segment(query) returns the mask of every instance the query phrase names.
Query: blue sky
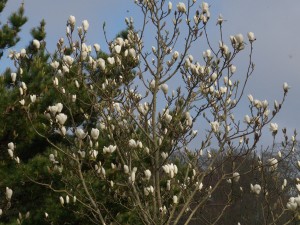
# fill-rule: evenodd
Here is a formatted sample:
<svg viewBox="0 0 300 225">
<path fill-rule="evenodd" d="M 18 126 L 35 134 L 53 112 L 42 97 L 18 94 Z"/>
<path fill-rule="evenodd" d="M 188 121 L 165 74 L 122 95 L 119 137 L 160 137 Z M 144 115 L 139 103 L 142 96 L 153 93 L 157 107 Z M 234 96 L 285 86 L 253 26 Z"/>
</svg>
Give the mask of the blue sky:
<svg viewBox="0 0 300 225">
<path fill-rule="evenodd" d="M 229 38 L 229 35 L 240 33 L 246 35 L 248 31 L 254 32 L 257 38 L 254 49 L 254 61 L 256 65 L 255 71 L 247 87 L 245 94 L 253 93 L 254 97 L 262 100 L 267 99 L 272 104 L 275 99 L 280 99 L 282 92 L 282 83 L 287 81 L 292 88 L 289 93 L 287 100 L 280 114 L 275 120 L 281 128 L 286 127 L 290 130 L 296 128 L 300 128 L 300 121 L 298 118 L 300 114 L 300 88 L 298 88 L 300 81 L 299 67 L 300 57 L 300 49 L 298 42 L 300 34 L 299 27 L 299 18 L 300 0 L 294 0 L 284 1 L 278 0 L 224 0 L 222 1 L 207 1 L 211 6 L 210 10 L 212 14 L 209 29 L 211 33 L 212 40 L 216 45 L 219 39 L 216 35 L 217 28 L 215 22 L 220 12 L 227 21 L 224 25 L 224 36 Z M 25 12 L 29 20 L 27 24 L 23 27 L 21 35 L 23 39 L 14 49 L 19 50 L 30 41 L 30 37 L 29 33 L 31 28 L 38 25 L 40 20 L 44 18 L 47 24 L 46 28 L 47 34 L 47 47 L 50 51 L 54 49 L 57 41 L 60 37 L 64 37 L 66 21 L 70 15 L 74 15 L 79 25 L 83 19 L 87 19 L 90 24 L 88 39 L 89 44 L 98 43 L 104 47 L 105 43 L 102 29 L 102 25 L 105 20 L 109 39 L 113 38 L 115 34 L 125 27 L 124 18 L 132 16 L 136 22 L 136 26 L 139 26 L 141 15 L 138 8 L 133 4 L 133 0 L 52 0 L 25 0 Z M 9 13 L 17 9 L 22 0 L 9 0 L 4 12 L 0 16 L 0 20 L 3 22 Z M 247 51 L 236 61 L 237 71 L 241 77 L 245 74 L 246 64 L 248 58 Z M 191 53 L 196 57 L 201 55 L 205 49 L 201 46 L 197 46 Z M 241 119 L 247 111 L 247 104 L 243 104 L 241 110 L 241 114 Z M 8 60 L 2 60 L 0 66 L 2 72 L 7 65 Z M 271 141 L 271 134 L 266 134 L 264 138 L 265 142 Z M 178 1 L 172 1 L 175 7 Z M 149 48 L 151 48 L 151 42 L 149 38 Z M 202 2 L 197 1 L 199 5 Z"/>
</svg>

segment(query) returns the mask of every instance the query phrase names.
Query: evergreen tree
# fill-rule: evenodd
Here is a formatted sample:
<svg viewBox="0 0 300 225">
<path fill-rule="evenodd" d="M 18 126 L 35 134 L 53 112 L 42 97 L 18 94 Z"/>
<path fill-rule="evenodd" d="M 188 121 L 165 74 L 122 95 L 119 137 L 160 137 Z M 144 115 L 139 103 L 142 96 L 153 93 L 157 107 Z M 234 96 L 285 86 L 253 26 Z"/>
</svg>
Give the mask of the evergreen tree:
<svg viewBox="0 0 300 225">
<path fill-rule="evenodd" d="M 2 23 L 2 27 L 0 29 L 0 59 L 3 55 L 3 51 L 15 45 L 20 39 L 21 38 L 17 35 L 20 31 L 22 26 L 26 23 L 27 19 L 24 15 L 24 5 L 22 4 L 19 8 L 17 12 L 12 13 L 9 17 L 7 22 L 1 21 L 0 22 L 0 26 Z M 3 11 L 7 2 L 7 0 L 1 0 L 0 3 L 0 16 Z"/>
</svg>

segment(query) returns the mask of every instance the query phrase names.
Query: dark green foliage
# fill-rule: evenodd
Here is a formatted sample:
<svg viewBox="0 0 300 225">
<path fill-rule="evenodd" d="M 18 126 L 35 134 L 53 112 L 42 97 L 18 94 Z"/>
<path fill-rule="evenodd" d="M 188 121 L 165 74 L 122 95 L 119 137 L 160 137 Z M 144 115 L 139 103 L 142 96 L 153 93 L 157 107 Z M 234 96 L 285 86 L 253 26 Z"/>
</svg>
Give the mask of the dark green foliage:
<svg viewBox="0 0 300 225">
<path fill-rule="evenodd" d="M 0 59 L 3 55 L 4 50 L 13 46 L 20 40 L 18 34 L 20 31 L 22 26 L 26 23 L 27 19 L 24 15 L 24 8 L 23 3 L 19 8 L 17 12 L 12 13 L 9 17 L 7 22 L 3 21 L 2 22 L 2 26 L 0 29 Z M 1 1 L 0 2 L 0 13 L 2 12 L 4 8 L 7 1 L 8 0 L 3 0 Z"/>
</svg>

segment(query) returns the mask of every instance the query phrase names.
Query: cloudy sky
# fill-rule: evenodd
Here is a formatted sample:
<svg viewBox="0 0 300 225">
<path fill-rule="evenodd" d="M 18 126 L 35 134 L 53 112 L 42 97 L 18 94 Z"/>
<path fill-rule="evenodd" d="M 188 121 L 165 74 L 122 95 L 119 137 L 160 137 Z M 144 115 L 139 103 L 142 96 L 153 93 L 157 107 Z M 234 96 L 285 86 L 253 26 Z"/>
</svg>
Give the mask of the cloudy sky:
<svg viewBox="0 0 300 225">
<path fill-rule="evenodd" d="M 254 32 L 257 38 L 254 49 L 254 60 L 256 67 L 255 71 L 246 90 L 246 94 L 252 93 L 254 97 L 262 100 L 267 99 L 271 104 L 276 99 L 280 99 L 282 94 L 282 86 L 283 82 L 287 82 L 292 87 L 284 106 L 280 114 L 275 120 L 281 128 L 286 127 L 290 130 L 296 128 L 300 129 L 300 87 L 299 89 L 300 79 L 299 69 L 300 61 L 300 47 L 298 43 L 300 34 L 299 21 L 300 0 L 289 0 L 285 1 L 277 0 L 225 0 L 221 1 L 207 1 L 211 6 L 210 10 L 212 14 L 209 30 L 212 34 L 212 41 L 218 43 L 218 37 L 215 37 L 217 29 L 215 22 L 220 12 L 226 20 L 224 27 L 224 33 L 225 37 L 233 34 L 242 33 L 245 37 L 248 31 Z M 92 44 L 97 42 L 104 46 L 104 38 L 102 30 L 102 25 L 105 20 L 109 39 L 113 38 L 115 34 L 125 27 L 123 18 L 132 16 L 135 20 L 138 27 L 141 16 L 137 7 L 133 4 L 133 0 L 47 0 L 25 0 L 25 11 L 29 21 L 23 28 L 21 35 L 23 39 L 14 49 L 19 50 L 30 41 L 30 37 L 29 32 L 31 28 L 38 25 L 40 20 L 44 18 L 47 24 L 47 48 L 53 50 L 58 39 L 64 35 L 66 22 L 70 15 L 75 15 L 78 23 L 86 18 L 90 24 L 88 42 Z M 0 15 L 0 20 L 3 22 L 9 13 L 17 9 L 22 0 L 9 0 L 7 6 L 3 14 Z M 241 77 L 245 74 L 247 56 L 246 52 L 235 62 Z M 192 51 L 192 55 L 201 55 L 204 50 L 200 45 Z M 9 65 L 7 60 L 3 60 L 0 65 L 0 71 L 3 71 L 5 67 Z M 264 138 L 264 142 L 268 143 L 271 139 L 271 134 L 266 134 Z M 241 112 L 247 112 L 247 104 Z M 173 1 L 173 5 L 177 5 L 177 1 Z"/>
</svg>

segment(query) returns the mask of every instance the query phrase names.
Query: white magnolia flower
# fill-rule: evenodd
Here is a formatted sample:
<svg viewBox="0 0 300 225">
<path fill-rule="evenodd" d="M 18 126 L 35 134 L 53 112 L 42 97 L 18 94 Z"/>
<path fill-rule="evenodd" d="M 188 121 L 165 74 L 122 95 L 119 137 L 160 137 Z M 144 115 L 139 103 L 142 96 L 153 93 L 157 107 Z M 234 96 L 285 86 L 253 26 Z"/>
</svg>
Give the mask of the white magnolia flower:
<svg viewBox="0 0 300 225">
<path fill-rule="evenodd" d="M 186 11 L 186 7 L 184 3 L 183 2 L 179 2 L 177 5 L 177 8 L 180 13 L 185 13 Z"/>
<path fill-rule="evenodd" d="M 247 114 L 244 118 L 244 122 L 248 124 L 252 123 L 251 122 L 251 120 L 249 116 Z"/>
<path fill-rule="evenodd" d="M 270 128 L 269 128 L 272 133 L 276 133 L 278 130 L 278 124 L 276 123 L 271 123 L 270 126 Z"/>
<path fill-rule="evenodd" d="M 290 210 L 295 211 L 296 210 L 298 205 L 297 204 L 294 197 L 291 197 L 289 200 L 288 204 L 287 202 L 287 208 Z"/>
<path fill-rule="evenodd" d="M 17 74 L 15 73 L 11 73 L 11 79 L 13 83 L 17 80 L 16 79 Z"/>
<path fill-rule="evenodd" d="M 63 108 L 63 104 L 62 103 L 58 103 L 55 105 L 57 108 L 57 112 L 60 113 L 61 112 Z"/>
<path fill-rule="evenodd" d="M 234 182 L 238 182 L 240 178 L 240 174 L 238 172 L 234 172 L 233 174 L 233 178 Z"/>
<path fill-rule="evenodd" d="M 166 94 L 168 93 L 168 85 L 165 83 L 161 85 L 161 88 L 165 95 Z"/>
<path fill-rule="evenodd" d="M 178 204 L 178 198 L 175 194 L 173 197 L 173 202 L 174 204 Z"/>
<path fill-rule="evenodd" d="M 97 150 L 92 150 L 89 152 L 91 157 L 95 159 L 97 158 L 98 152 Z"/>
<path fill-rule="evenodd" d="M 54 60 L 51 64 L 50 62 L 51 67 L 55 69 L 57 69 L 59 66 L 59 62 L 55 61 Z"/>
<path fill-rule="evenodd" d="M 178 170 L 177 166 L 175 164 L 171 163 L 172 164 L 167 164 L 163 166 L 162 167 L 165 173 L 169 175 L 171 179 L 172 177 L 173 179 L 176 174 L 177 174 Z"/>
<path fill-rule="evenodd" d="M 71 56 L 67 55 L 66 55 L 64 56 L 63 57 L 63 61 L 69 66 L 71 66 L 73 64 L 74 60 Z"/>
<path fill-rule="evenodd" d="M 48 107 L 48 111 L 52 112 L 50 113 L 54 115 L 58 112 L 58 107 L 55 105 L 54 106 L 50 106 Z"/>
<path fill-rule="evenodd" d="M 275 158 L 270 158 L 272 159 L 268 159 L 268 166 L 270 166 L 270 171 L 275 171 L 277 169 L 278 165 L 278 160 Z"/>
<path fill-rule="evenodd" d="M 218 121 L 213 121 L 215 122 L 211 122 L 210 124 L 213 131 L 214 132 L 216 133 L 219 132 L 219 128 L 220 126 Z"/>
<path fill-rule="evenodd" d="M 171 11 L 172 9 L 172 2 L 169 1 L 168 6 L 168 10 Z"/>
<path fill-rule="evenodd" d="M 78 153 L 81 158 L 85 158 L 86 154 L 86 152 L 84 151 L 80 151 L 79 149 Z"/>
<path fill-rule="evenodd" d="M 26 55 L 26 49 L 22 48 L 24 49 L 21 49 L 20 54 L 21 57 L 25 57 Z"/>
<path fill-rule="evenodd" d="M 69 204 L 70 200 L 69 196 L 67 194 L 66 199 L 66 203 Z"/>
<path fill-rule="evenodd" d="M 64 125 L 64 123 L 65 123 L 67 119 L 67 115 L 63 113 L 60 113 L 56 115 L 56 119 L 57 121 L 60 125 Z"/>
<path fill-rule="evenodd" d="M 62 205 L 63 207 L 64 203 L 64 199 L 61 195 L 59 198 L 61 206 Z"/>
<path fill-rule="evenodd" d="M 99 132 L 100 133 L 99 129 L 96 128 L 92 128 L 91 131 L 91 135 L 92 139 L 97 140 L 99 136 Z"/>
<path fill-rule="evenodd" d="M 162 207 L 161 206 L 159 210 L 162 214 L 166 215 L 164 214 L 167 214 L 167 209 L 165 205 Z"/>
<path fill-rule="evenodd" d="M 146 180 L 150 180 L 151 175 L 151 171 L 148 169 L 144 171 L 145 176 Z"/>
<path fill-rule="evenodd" d="M 16 157 L 15 160 L 17 164 L 20 164 L 20 161 L 19 157 Z"/>
<path fill-rule="evenodd" d="M 99 52 L 100 50 L 100 45 L 96 43 L 93 45 L 96 52 Z"/>
<path fill-rule="evenodd" d="M 202 181 L 199 185 L 199 191 L 202 190 L 203 186 L 203 185 Z"/>
<path fill-rule="evenodd" d="M 89 26 L 89 24 L 87 20 L 83 20 L 82 23 L 83 30 L 86 32 L 88 30 Z"/>
<path fill-rule="evenodd" d="M 75 84 L 76 88 L 79 88 L 80 86 L 79 82 L 76 80 L 75 79 Z"/>
<path fill-rule="evenodd" d="M 154 79 L 152 80 L 151 81 L 149 85 L 150 88 L 153 89 L 155 88 L 155 83 L 156 83 Z"/>
<path fill-rule="evenodd" d="M 76 102 L 76 99 L 77 97 L 75 93 L 73 96 L 72 94 L 72 102 Z"/>
<path fill-rule="evenodd" d="M 73 196 L 73 203 L 76 203 L 77 199 L 77 197 L 75 196 Z"/>
<path fill-rule="evenodd" d="M 209 7 L 208 3 L 204 2 L 202 4 L 202 11 L 205 13 L 209 12 Z"/>
<path fill-rule="evenodd" d="M 222 24 L 224 20 L 222 15 L 220 14 L 217 21 L 217 24 L 221 25 Z"/>
<path fill-rule="evenodd" d="M 124 165 L 123 169 L 124 167 L 124 171 L 127 175 L 129 172 L 129 167 L 127 165 Z"/>
<path fill-rule="evenodd" d="M 137 168 L 135 167 L 134 167 L 129 178 L 129 179 L 133 184 L 135 181 Z"/>
<path fill-rule="evenodd" d="M 69 67 L 65 65 L 64 66 L 63 64 L 62 69 L 64 73 L 69 73 Z M 60 71 L 61 73 L 61 70 L 57 70 Z"/>
<path fill-rule="evenodd" d="M 284 82 L 283 87 L 284 92 L 288 92 L 289 88 L 290 88 L 286 82 Z"/>
<path fill-rule="evenodd" d="M 121 51 L 121 46 L 120 45 L 116 45 L 114 48 L 114 50 L 118 55 Z"/>
<path fill-rule="evenodd" d="M 37 49 L 41 48 L 40 47 L 40 42 L 38 40 L 34 39 L 33 42 L 33 46 Z"/>
<path fill-rule="evenodd" d="M 287 179 L 284 179 L 283 184 L 283 186 L 287 186 Z"/>
<path fill-rule="evenodd" d="M 143 146 L 142 142 L 138 140 L 136 142 L 137 147 L 142 148 Z"/>
<path fill-rule="evenodd" d="M 261 186 L 259 184 L 255 184 L 254 187 L 251 183 L 250 185 L 251 191 L 252 192 L 258 195 L 259 193 L 260 195 L 261 190 Z"/>
<path fill-rule="evenodd" d="M 164 152 L 163 153 L 162 151 L 161 156 L 164 160 L 168 157 L 168 153 Z"/>
<path fill-rule="evenodd" d="M 212 50 L 208 49 L 207 50 L 203 52 L 203 57 L 206 58 L 210 58 L 211 56 L 211 51 Z"/>
<path fill-rule="evenodd" d="M 112 57 L 108 57 L 107 60 L 109 63 L 109 64 L 113 65 L 115 63 L 115 59 Z"/>
<path fill-rule="evenodd" d="M 15 146 L 13 142 L 9 142 L 11 143 L 8 143 L 8 147 L 9 149 L 14 150 Z"/>
<path fill-rule="evenodd" d="M 177 51 L 176 50 L 173 54 L 172 58 L 175 60 L 177 60 L 177 59 L 179 56 L 179 52 Z"/>
<path fill-rule="evenodd" d="M 76 128 L 75 133 L 78 139 L 84 139 L 87 135 L 88 134 L 84 132 L 83 129 L 79 128 Z"/>
<path fill-rule="evenodd" d="M 25 100 L 23 99 L 18 102 L 23 106 L 25 105 Z"/>
<path fill-rule="evenodd" d="M 53 80 L 53 84 L 54 86 L 58 86 L 59 82 L 57 77 L 54 77 Z"/>
<path fill-rule="evenodd" d="M 128 50 L 129 55 L 133 58 L 136 58 L 136 53 L 135 49 L 131 48 Z"/>
<path fill-rule="evenodd" d="M 74 26 L 76 22 L 76 18 L 74 16 L 70 15 L 68 21 L 68 23 L 72 26 Z"/>
<path fill-rule="evenodd" d="M 247 36 L 248 36 L 249 41 L 252 42 L 256 40 L 255 36 L 253 32 L 248 32 Z"/>
<path fill-rule="evenodd" d="M 12 149 L 8 149 L 8 153 L 11 158 L 12 158 L 13 160 L 14 154 Z"/>
<path fill-rule="evenodd" d="M 134 139 L 130 139 L 129 142 L 129 147 L 136 148 L 137 146 L 137 144 L 135 140 Z"/>
<path fill-rule="evenodd" d="M 105 60 L 101 58 L 100 58 L 96 60 L 97 66 L 101 68 L 103 70 L 105 70 Z"/>
<path fill-rule="evenodd" d="M 300 192 L 300 184 L 296 184 L 296 187 L 299 192 Z"/>
<path fill-rule="evenodd" d="M 171 188 L 171 180 L 167 180 L 166 188 L 167 186 L 166 190 L 167 189 L 169 192 Z"/>
<path fill-rule="evenodd" d="M 104 146 L 103 151 L 104 155 L 106 153 L 112 153 L 116 150 L 117 146 L 115 145 L 116 146 L 110 145 L 108 147 Z"/>
<path fill-rule="evenodd" d="M 21 82 L 21 86 L 23 90 L 27 90 L 27 87 L 25 82 Z"/>
<path fill-rule="evenodd" d="M 9 202 L 10 201 L 13 193 L 12 189 L 11 189 L 7 187 L 6 188 L 6 198 Z"/>
<path fill-rule="evenodd" d="M 278 157 L 281 158 L 282 158 L 282 154 L 281 151 L 278 151 Z"/>
<path fill-rule="evenodd" d="M 67 131 L 66 130 L 65 126 L 62 126 L 60 129 L 60 134 L 63 136 L 65 136 Z"/>
<path fill-rule="evenodd" d="M 234 36 L 235 39 L 238 44 L 243 44 L 244 39 L 242 34 L 238 34 Z"/>
<path fill-rule="evenodd" d="M 144 190 L 144 194 L 147 196 L 151 193 L 155 192 L 154 191 L 154 190 L 153 186 L 148 186 L 150 187 L 145 187 Z"/>
<path fill-rule="evenodd" d="M 250 94 L 247 96 L 250 102 L 252 103 L 254 100 L 253 96 Z"/>
<path fill-rule="evenodd" d="M 77 27 L 78 35 L 81 36 L 82 36 L 83 30 L 82 26 L 78 26 L 80 27 Z M 73 49 L 75 50 L 75 46 Z"/>
<path fill-rule="evenodd" d="M 232 74 L 236 72 L 236 66 L 232 65 L 230 67 L 230 71 Z"/>
<path fill-rule="evenodd" d="M 50 162 L 57 163 L 59 162 L 55 160 L 55 155 L 54 154 L 50 154 L 49 157 Z"/>
</svg>

